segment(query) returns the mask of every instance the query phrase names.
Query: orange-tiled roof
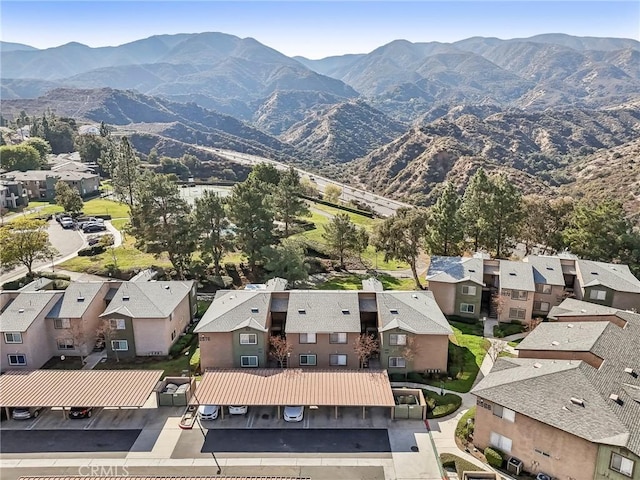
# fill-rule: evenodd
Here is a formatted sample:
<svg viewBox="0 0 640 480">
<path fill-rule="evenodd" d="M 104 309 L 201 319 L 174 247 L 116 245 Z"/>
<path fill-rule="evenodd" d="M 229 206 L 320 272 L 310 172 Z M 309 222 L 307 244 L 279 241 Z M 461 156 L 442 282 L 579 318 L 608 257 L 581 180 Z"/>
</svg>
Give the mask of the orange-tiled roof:
<svg viewBox="0 0 640 480">
<path fill-rule="evenodd" d="M 0 375 L 0 406 L 13 407 L 70 407 L 74 406 L 93 407 L 142 407 L 156 386 L 163 372 L 159 370 L 37 370 L 33 371 L 10 371 Z"/>
<path fill-rule="evenodd" d="M 192 398 L 193 403 L 220 405 L 264 405 L 275 406 L 279 405 L 326 406 L 394 406 L 394 399 L 386 371 L 288 369 L 245 369 L 211 370 L 206 371 Z"/>
</svg>

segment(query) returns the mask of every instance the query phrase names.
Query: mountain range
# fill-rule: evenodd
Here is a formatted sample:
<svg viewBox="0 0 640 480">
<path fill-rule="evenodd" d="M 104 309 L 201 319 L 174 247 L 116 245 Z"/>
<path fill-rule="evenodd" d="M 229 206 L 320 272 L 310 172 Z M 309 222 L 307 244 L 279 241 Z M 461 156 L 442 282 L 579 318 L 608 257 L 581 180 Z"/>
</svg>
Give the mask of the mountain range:
<svg viewBox="0 0 640 480">
<path fill-rule="evenodd" d="M 452 43 L 394 41 L 366 54 L 352 54 L 316 60 L 287 56 L 252 39 L 217 33 L 159 35 L 116 47 L 91 48 L 77 43 L 41 50 L 22 44 L 0 43 L 2 113 L 8 119 L 22 111 L 38 115 L 48 109 L 59 115 L 112 124 L 143 135 L 142 154 L 155 140 L 162 145 L 195 144 L 234 149 L 295 163 L 367 187 L 385 195 L 428 204 L 443 181 L 452 180 L 461 186 L 479 166 L 505 172 L 528 192 L 550 191 L 588 180 L 577 165 L 602 163 L 601 158 L 627 158 L 640 131 L 640 42 L 629 39 L 582 37 L 553 34 L 510 40 L 476 37 Z"/>
</svg>

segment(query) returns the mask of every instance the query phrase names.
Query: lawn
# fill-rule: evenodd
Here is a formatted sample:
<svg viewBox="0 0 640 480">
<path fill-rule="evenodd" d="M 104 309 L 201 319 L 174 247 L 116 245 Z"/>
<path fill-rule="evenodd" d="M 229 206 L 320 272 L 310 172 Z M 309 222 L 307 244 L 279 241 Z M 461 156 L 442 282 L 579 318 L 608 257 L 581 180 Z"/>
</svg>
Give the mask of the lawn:
<svg viewBox="0 0 640 480">
<path fill-rule="evenodd" d="M 525 330 L 525 326 L 521 324 L 517 323 L 500 323 L 494 326 L 493 332 L 495 337 L 500 338 L 516 334 L 523 333 Z"/>
<path fill-rule="evenodd" d="M 516 348 L 518 345 L 523 339 L 519 339 L 512 341 L 508 342 L 508 345 L 514 348 Z"/>
<path fill-rule="evenodd" d="M 430 406 L 427 418 L 440 418 L 451 414 L 457 411 L 460 407 L 462 403 L 462 398 L 456 394 L 450 393 L 446 393 L 442 395 L 427 389 L 422 389 L 425 399 Z"/>
<path fill-rule="evenodd" d="M 333 276 L 326 282 L 316 285 L 315 289 L 326 290 L 357 290 L 362 289 L 362 280 L 370 277 L 370 275 L 346 274 Z M 383 284 L 385 290 L 401 290 L 408 291 L 415 290 L 415 281 L 411 278 L 398 278 L 383 274 L 379 274 L 375 277 Z"/>
<path fill-rule="evenodd" d="M 130 214 L 128 205 L 108 199 L 96 198 L 85 202 L 83 209 L 83 213 L 88 216 L 99 215 L 110 215 L 114 219 L 129 218 Z"/>
<path fill-rule="evenodd" d="M 462 370 L 453 380 L 444 380 L 444 388 L 453 391 L 465 393 L 470 390 L 475 380 L 485 356 L 489 341 L 481 336 L 482 326 L 456 322 L 450 322 L 451 326 L 454 331 L 454 339 L 450 342 L 449 349 L 450 364 L 452 363 L 451 358 L 458 355 L 463 366 Z M 440 386 L 440 381 L 434 380 L 430 380 L 426 383 L 436 386 Z"/>
</svg>

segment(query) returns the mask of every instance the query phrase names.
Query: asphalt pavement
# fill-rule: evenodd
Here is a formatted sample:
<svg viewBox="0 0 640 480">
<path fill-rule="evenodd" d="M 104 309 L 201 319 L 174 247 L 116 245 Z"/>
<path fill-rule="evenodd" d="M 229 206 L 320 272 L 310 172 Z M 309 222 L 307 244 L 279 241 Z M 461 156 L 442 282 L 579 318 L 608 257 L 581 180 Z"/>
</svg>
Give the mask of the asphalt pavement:
<svg viewBox="0 0 640 480">
<path fill-rule="evenodd" d="M 71 452 L 129 452 L 142 430 L 18 430 L 10 430 L 2 429 L 2 439 L 0 446 L 0 453 L 5 454 L 28 453 Z"/>
</svg>

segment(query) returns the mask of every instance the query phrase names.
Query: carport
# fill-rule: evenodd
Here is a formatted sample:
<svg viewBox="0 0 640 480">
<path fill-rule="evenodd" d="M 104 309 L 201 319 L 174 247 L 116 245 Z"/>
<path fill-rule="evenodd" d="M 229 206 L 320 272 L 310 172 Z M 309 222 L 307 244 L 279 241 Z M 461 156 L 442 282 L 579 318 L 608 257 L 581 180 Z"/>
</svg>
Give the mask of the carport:
<svg viewBox="0 0 640 480">
<path fill-rule="evenodd" d="M 286 369 L 244 369 L 210 370 L 206 371 L 191 400 L 192 404 L 218 405 L 222 407 L 236 405 L 259 406 L 276 406 L 280 415 L 282 406 L 293 405 L 311 407 L 316 406 L 335 407 L 335 417 L 338 418 L 338 407 L 362 407 L 362 416 L 366 418 L 366 407 L 389 407 L 392 415 L 395 402 L 387 374 L 383 371 L 365 370 L 330 370 Z M 224 409 L 220 410 L 224 417 Z"/>
<path fill-rule="evenodd" d="M 69 407 L 86 407 L 141 408 L 153 392 L 163 373 L 163 370 L 35 370 L 33 371 L 10 371 L 0 375 L 0 407 L 4 407 L 9 418 L 9 408 L 24 407 L 61 407 L 65 418 Z"/>
</svg>

